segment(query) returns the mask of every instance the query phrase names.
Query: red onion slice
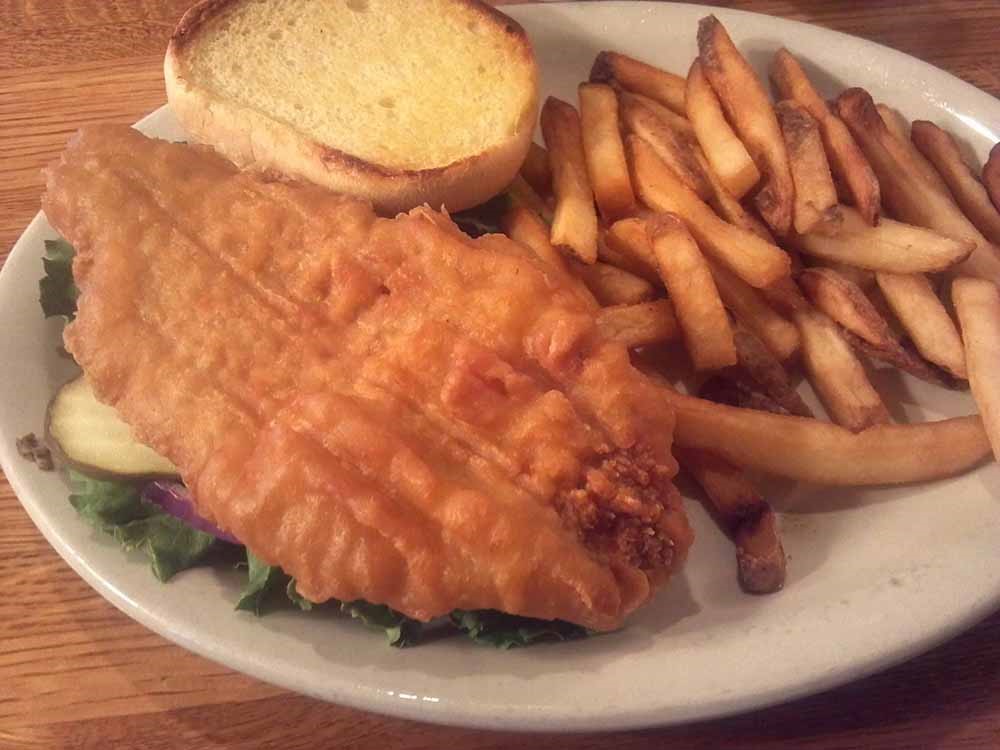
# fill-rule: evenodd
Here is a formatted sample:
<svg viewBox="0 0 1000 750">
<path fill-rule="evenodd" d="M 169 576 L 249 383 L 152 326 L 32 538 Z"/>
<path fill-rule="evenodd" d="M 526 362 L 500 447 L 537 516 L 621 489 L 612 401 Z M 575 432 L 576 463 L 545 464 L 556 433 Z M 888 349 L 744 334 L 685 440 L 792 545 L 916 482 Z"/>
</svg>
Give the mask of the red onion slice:
<svg viewBox="0 0 1000 750">
<path fill-rule="evenodd" d="M 197 514 L 190 494 L 184 485 L 176 482 L 160 481 L 154 481 L 144 486 L 142 494 L 143 498 L 158 505 L 166 512 L 198 530 L 214 536 L 219 539 L 239 546 L 242 542 Z"/>
</svg>

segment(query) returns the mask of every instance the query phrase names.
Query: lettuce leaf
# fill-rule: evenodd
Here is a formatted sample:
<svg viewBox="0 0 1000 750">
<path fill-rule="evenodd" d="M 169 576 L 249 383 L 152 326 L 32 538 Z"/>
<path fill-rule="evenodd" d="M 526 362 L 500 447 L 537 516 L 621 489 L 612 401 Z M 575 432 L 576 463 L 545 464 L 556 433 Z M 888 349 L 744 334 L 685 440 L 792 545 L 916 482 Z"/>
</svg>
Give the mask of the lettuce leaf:
<svg viewBox="0 0 1000 750">
<path fill-rule="evenodd" d="M 492 233 L 499 233 L 502 218 L 512 204 L 508 193 L 501 193 L 482 204 L 462 211 L 451 214 L 451 219 L 461 230 L 473 238 Z"/>
<path fill-rule="evenodd" d="M 215 537 L 192 528 L 176 517 L 165 512 L 157 505 L 143 500 L 139 488 L 129 483 L 100 480 L 70 471 L 72 489 L 70 502 L 80 515 L 95 527 L 114 536 L 125 550 L 142 550 L 150 559 L 153 571 L 159 580 L 166 581 L 178 572 L 196 565 L 217 541 Z M 277 566 L 269 565 L 245 549 L 248 578 L 236 606 L 237 610 L 253 611 L 257 616 L 266 611 L 266 603 L 272 594 L 282 591 L 290 603 L 303 610 L 310 610 L 314 605 L 297 592 L 294 579 Z M 373 628 L 383 630 L 391 646 L 402 647 L 415 643 L 420 636 L 421 624 L 383 605 L 377 605 L 358 600 L 353 602 L 335 602 L 343 612 Z"/>
<path fill-rule="evenodd" d="M 143 500 L 139 487 L 129 483 L 99 480 L 70 470 L 72 490 L 70 502 L 80 515 L 95 527 L 113 536 L 127 550 L 141 549 L 149 558 L 153 572 L 160 581 L 167 581 L 178 572 L 197 565 L 217 542 L 214 536 L 194 529 L 153 503 Z M 511 615 L 491 610 L 455 610 L 450 617 L 451 624 L 479 644 L 502 649 L 525 646 L 539 641 L 577 639 L 591 634 L 585 628 L 561 621 L 547 621 Z M 267 611 L 269 605 L 284 600 L 304 611 L 316 606 L 298 594 L 295 580 L 277 566 L 268 565 L 244 547 L 246 559 L 247 579 L 235 608 L 261 615 Z M 329 603 L 372 629 L 383 630 L 390 646 L 405 647 L 417 644 L 422 634 L 423 624 L 386 606 L 363 601 L 339 602 L 334 600 Z"/>
<path fill-rule="evenodd" d="M 125 550 L 141 550 L 149 558 L 154 575 L 161 581 L 167 581 L 177 573 L 198 564 L 215 544 L 215 537 L 192 528 L 153 504 L 142 500 L 139 489 L 132 484 L 94 479 L 71 471 L 70 477 L 73 490 L 69 501 L 80 515 L 95 527 L 113 536 Z"/>
<path fill-rule="evenodd" d="M 248 571 L 248 580 L 241 592 L 240 597 L 235 607 L 236 610 L 250 611 L 259 616 L 264 612 L 264 600 L 279 587 L 284 586 L 289 577 L 279 567 L 268 565 L 255 556 L 250 550 L 245 548 L 246 560 Z"/>
<path fill-rule="evenodd" d="M 342 612 L 349 614 L 371 628 L 384 630 L 390 646 L 403 648 L 418 643 L 422 630 L 422 622 L 409 618 L 385 605 L 372 604 L 362 600 L 357 600 L 352 602 L 343 602 L 340 606 Z"/>
<path fill-rule="evenodd" d="M 287 599 L 298 608 L 307 611 L 313 608 L 312 602 L 302 596 L 295 588 L 295 579 L 290 576 L 277 565 L 269 565 L 245 547 L 243 549 L 246 554 L 246 563 L 241 563 L 238 567 L 247 567 L 247 581 L 236 604 L 236 609 L 252 612 L 259 617 L 267 611 L 266 602 L 277 591 L 283 591 Z"/>
<path fill-rule="evenodd" d="M 268 600 L 273 600 L 273 595 L 280 591 L 284 593 L 286 600 L 300 609 L 308 611 L 314 605 L 297 593 L 295 586 L 295 580 L 287 574 L 278 566 L 272 566 L 259 559 L 248 549 L 244 547 L 247 562 L 238 566 L 248 568 L 248 580 L 241 592 L 240 597 L 234 609 L 254 612 L 258 617 L 266 613 Z"/>
<path fill-rule="evenodd" d="M 77 300 L 79 293 L 72 276 L 72 263 L 75 252 L 74 247 L 63 239 L 45 241 L 45 255 L 42 259 L 45 275 L 39 282 L 40 302 L 45 317 L 64 316 L 71 320 L 75 317 Z"/>
<path fill-rule="evenodd" d="M 215 537 L 192 528 L 173 516 L 159 512 L 149 517 L 132 522 L 114 529 L 114 536 L 126 550 L 140 549 L 149 557 L 154 575 L 161 581 L 167 581 L 180 571 L 193 567 L 200 562 L 215 543 Z"/>
<path fill-rule="evenodd" d="M 309 611 L 313 608 L 313 603 L 303 597 L 297 592 L 295 579 L 290 577 L 285 589 L 287 598 L 300 609 L 304 611 Z"/>
<path fill-rule="evenodd" d="M 295 579 L 287 575 L 280 567 L 267 565 L 247 549 L 246 553 L 248 578 L 235 609 L 250 611 L 259 616 L 266 611 L 264 603 L 274 591 L 283 590 L 288 601 L 303 610 L 311 610 L 314 605 L 299 594 L 296 588 Z M 334 599 L 331 604 L 338 605 L 340 610 L 370 627 L 384 631 L 390 645 L 400 647 L 411 645 L 419 639 L 421 623 L 406 617 L 384 605 L 376 605 L 360 600 L 352 602 L 338 602 Z"/>
<path fill-rule="evenodd" d="M 127 550 L 141 549 L 149 558 L 154 575 L 161 581 L 167 581 L 178 572 L 197 565 L 218 541 L 212 535 L 196 530 L 154 504 L 143 500 L 139 488 L 129 483 L 99 480 L 71 471 L 70 477 L 73 490 L 69 500 L 79 514 L 95 527 L 111 535 Z M 584 637 L 590 633 L 582 627 L 561 621 L 547 621 L 521 617 L 490 610 L 465 611 L 457 610 L 450 615 L 450 622 L 477 643 L 503 649 L 528 645 L 541 640 L 566 640 Z M 268 565 L 245 548 L 247 579 L 235 608 L 262 616 L 269 606 L 284 600 L 305 611 L 316 606 L 298 594 L 295 581 L 279 567 Z M 374 629 L 383 630 L 390 646 L 403 647 L 418 644 L 422 633 L 423 624 L 386 606 L 363 601 L 339 602 L 333 600 L 331 604 L 339 607 L 340 611 Z"/>
<path fill-rule="evenodd" d="M 455 610 L 451 615 L 452 624 L 478 644 L 491 646 L 501 649 L 526 646 L 541 640 L 570 640 L 586 637 L 592 633 L 582 626 L 558 620 L 549 621 L 512 615 L 493 610 Z"/>
</svg>

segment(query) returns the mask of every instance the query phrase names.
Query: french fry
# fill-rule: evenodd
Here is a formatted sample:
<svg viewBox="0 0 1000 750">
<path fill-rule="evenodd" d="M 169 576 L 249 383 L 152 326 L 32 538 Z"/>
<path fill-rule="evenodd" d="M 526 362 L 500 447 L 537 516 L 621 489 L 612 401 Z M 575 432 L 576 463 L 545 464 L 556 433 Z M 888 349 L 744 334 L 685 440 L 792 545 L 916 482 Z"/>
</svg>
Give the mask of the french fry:
<svg viewBox="0 0 1000 750">
<path fill-rule="evenodd" d="M 978 406 L 992 446 L 995 460 L 1000 460 L 1000 357 L 1000 289 L 993 283 L 981 279 L 959 278 L 953 282 L 952 296 L 963 333 L 971 390 Z"/>
<path fill-rule="evenodd" d="M 741 324 L 734 326 L 734 343 L 736 347 L 739 365 L 726 373 L 733 381 L 745 383 L 749 389 L 761 391 L 779 407 L 782 412 L 802 416 L 812 416 L 812 412 L 803 401 L 795 389 L 784 366 L 765 345 L 761 340 Z"/>
<path fill-rule="evenodd" d="M 722 405 L 679 393 L 668 387 L 661 387 L 661 394 L 673 405 L 676 418 L 674 438 L 676 445 L 710 450 L 738 466 L 776 476 L 824 485 L 855 486 L 912 483 L 950 477 L 970 469 L 991 454 L 991 447 L 980 416 L 963 417 L 933 422 L 902 425 L 876 425 L 856 434 L 836 425 L 812 419 L 779 415 Z"/>
<path fill-rule="evenodd" d="M 572 105 L 550 96 L 543 106 L 541 113 L 541 128 L 548 151 L 556 203 L 550 235 L 552 245 L 569 247 L 585 264 L 596 261 L 598 226 L 593 194 L 585 160 L 579 115 Z"/>
<path fill-rule="evenodd" d="M 728 224 L 717 216 L 697 195 L 683 184 L 645 142 L 633 135 L 626 137 L 626 150 L 637 195 L 644 204 L 657 211 L 676 213 L 682 218 L 704 251 L 753 286 L 762 287 L 770 285 L 790 275 L 790 261 L 787 253 L 748 230 Z"/>
<path fill-rule="evenodd" d="M 767 224 L 781 237 L 791 230 L 795 192 L 786 149 L 775 113 L 765 89 L 753 70 L 733 43 L 725 28 L 715 16 L 707 16 L 699 21 L 698 44 L 701 67 L 718 97 L 727 116 L 763 175 L 763 182 L 753 199 Z"/>
<path fill-rule="evenodd" d="M 813 256 L 810 260 L 811 267 L 824 268 L 831 269 L 854 285 L 865 291 L 872 289 L 876 284 L 875 275 L 873 271 Z"/>
<path fill-rule="evenodd" d="M 871 286 L 866 286 L 862 284 L 858 284 L 864 291 L 871 303 L 887 323 L 898 339 L 902 341 L 911 339 L 909 335 L 898 319 L 878 285 L 875 272 L 865 272 L 871 274 Z"/>
<path fill-rule="evenodd" d="M 507 189 L 507 193 L 513 203 L 527 208 L 543 219 L 547 225 L 551 225 L 553 218 L 553 213 L 546 202 L 542 199 L 522 175 L 517 174 Z"/>
<path fill-rule="evenodd" d="M 616 52 L 602 51 L 597 56 L 590 72 L 590 81 L 601 83 L 616 82 L 624 89 L 653 99 L 678 114 L 685 114 L 685 78 Z"/>
<path fill-rule="evenodd" d="M 623 120 L 630 131 L 647 141 L 662 159 L 688 187 L 707 202 L 717 214 L 728 222 L 753 232 L 769 243 L 774 243 L 774 238 L 762 222 L 744 209 L 740 203 L 727 189 L 713 171 L 696 139 L 690 137 L 681 129 L 668 124 L 662 117 L 650 119 L 652 109 L 650 100 L 623 92 L 621 100 Z"/>
<path fill-rule="evenodd" d="M 908 343 L 901 343 L 898 348 L 883 349 L 875 346 L 844 328 L 841 333 L 848 342 L 855 350 L 871 359 L 884 362 L 919 379 L 938 386 L 953 390 L 968 390 L 967 382 L 955 378 L 941 368 L 928 362 L 916 353 Z"/>
<path fill-rule="evenodd" d="M 802 340 L 802 357 L 809 380 L 834 422 L 854 432 L 859 432 L 875 425 L 889 423 L 889 415 L 880 397 L 871 384 L 863 366 L 835 324 L 821 312 L 798 311 L 795 316 Z"/>
<path fill-rule="evenodd" d="M 864 152 L 879 178 L 884 203 L 891 213 L 900 220 L 937 231 L 949 237 L 966 239 L 974 243 L 974 250 L 963 263 L 954 269 L 954 273 L 975 276 L 1000 283 L 1000 249 L 990 243 L 962 213 L 950 195 L 942 193 L 935 183 L 929 180 L 913 154 L 915 149 L 894 136 L 886 126 L 870 95 L 863 89 L 846 90 L 837 100 L 838 111 Z"/>
<path fill-rule="evenodd" d="M 573 270 L 591 292 L 601 306 L 620 305 L 631 305 L 652 300 L 657 295 L 654 286 L 644 279 L 629 272 L 606 263 L 598 262 L 591 264 L 573 263 Z"/>
<path fill-rule="evenodd" d="M 800 234 L 816 231 L 835 234 L 839 229 L 842 219 L 838 204 L 837 194 L 817 123 L 803 107 L 792 100 L 784 100 L 777 105 L 776 111 L 786 147 L 795 190 L 793 221 L 795 231 Z"/>
<path fill-rule="evenodd" d="M 793 279 L 788 277 L 760 289 L 767 302 L 776 310 L 782 314 L 789 317 L 797 310 L 810 309 L 810 305 Z"/>
<path fill-rule="evenodd" d="M 991 199 L 995 207 L 1000 211 L 1000 143 L 992 148 L 988 159 L 983 169 L 982 175 L 984 184 Z"/>
<path fill-rule="evenodd" d="M 541 218 L 533 211 L 522 205 L 514 204 L 507 211 L 501 219 L 500 228 L 507 236 L 532 250 L 540 259 L 565 274 L 569 275 L 569 269 L 563 257 L 551 244 L 549 238 L 549 229 Z"/>
<path fill-rule="evenodd" d="M 915 121 L 911 129 L 911 140 L 938 172 L 961 209 L 973 224 L 991 243 L 1000 244 L 1000 213 L 993 204 L 983 184 L 965 161 L 956 143 L 950 134 L 929 121 Z"/>
<path fill-rule="evenodd" d="M 682 142 L 683 136 L 679 135 L 650 109 L 638 100 L 624 99 L 621 106 L 622 122 L 627 130 L 647 142 L 657 154 L 675 173 L 681 180 L 703 200 L 708 200 L 713 192 L 707 178 L 696 158 L 694 149 L 689 142 Z"/>
<path fill-rule="evenodd" d="M 884 104 L 880 103 L 875 105 L 881 118 L 887 129 L 898 141 L 898 147 L 904 149 L 913 168 L 918 169 L 928 185 L 932 185 L 944 196 L 950 196 L 950 190 L 938 172 L 921 151 L 916 147 L 911 138 L 911 124 L 899 111 Z"/>
<path fill-rule="evenodd" d="M 520 169 L 520 174 L 536 192 L 542 195 L 551 193 L 552 181 L 552 176 L 546 149 L 533 142 Z"/>
<path fill-rule="evenodd" d="M 719 294 L 724 304 L 733 314 L 735 318 L 757 336 L 779 360 L 787 360 L 797 353 L 800 343 L 797 327 L 777 313 L 765 300 L 761 293 L 727 269 L 710 260 L 709 265 Z"/>
<path fill-rule="evenodd" d="M 755 216 L 748 212 L 734 196 L 730 194 L 709 165 L 706 158 L 696 143 L 694 157 L 709 186 L 711 192 L 707 200 L 712 209 L 722 218 L 729 223 L 752 232 L 770 244 L 775 244 L 775 240 L 766 225 Z"/>
<path fill-rule="evenodd" d="M 631 257 L 620 252 L 617 248 L 610 245 L 607 240 L 608 234 L 608 229 L 603 234 L 599 236 L 598 243 L 598 262 L 602 262 L 630 272 L 640 277 L 655 282 L 659 282 L 658 275 L 655 279 L 647 274 L 646 270 L 633 261 Z"/>
<path fill-rule="evenodd" d="M 718 403 L 736 407 L 786 415 L 792 413 L 769 396 L 761 391 L 747 378 L 738 378 L 728 377 L 725 373 L 711 377 L 704 381 L 699 389 L 699 396 Z"/>
<path fill-rule="evenodd" d="M 795 238 L 795 245 L 805 253 L 830 261 L 872 270 L 896 273 L 927 273 L 947 270 L 963 262 L 974 248 L 974 242 L 966 239 L 956 239 L 922 227 L 884 219 L 875 227 L 869 226 L 853 208 L 842 206 L 843 221 L 840 233 L 836 236 L 809 234 Z"/>
<path fill-rule="evenodd" d="M 665 298 L 635 305 L 612 306 L 601 309 L 597 316 L 597 328 L 604 337 L 622 344 L 629 348 L 640 347 L 677 340 L 680 336 L 680 329 L 672 303 Z"/>
<path fill-rule="evenodd" d="M 549 228 L 536 213 L 522 205 L 513 204 L 500 219 L 500 228 L 510 239 L 530 249 L 537 257 L 574 287 L 583 301 L 594 310 L 599 307 L 599 303 L 583 281 L 571 272 L 565 258 L 551 244 L 549 238 Z"/>
<path fill-rule="evenodd" d="M 848 278 L 830 268 L 811 268 L 799 273 L 798 280 L 816 307 L 844 329 L 843 334 L 854 349 L 874 359 L 886 362 L 925 381 L 955 389 L 956 384 L 952 378 L 929 364 L 903 345 L 889 324 L 868 298 L 861 288 Z"/>
<path fill-rule="evenodd" d="M 906 142 L 910 140 L 910 123 L 899 111 L 883 103 L 877 103 L 876 107 L 887 129 L 898 139 L 902 142 Z"/>
<path fill-rule="evenodd" d="M 583 83 L 578 88 L 583 146 L 589 178 L 598 207 L 606 221 L 613 221 L 629 213 L 635 202 L 620 132 L 618 99 L 614 90 L 608 85 L 596 83 Z"/>
<path fill-rule="evenodd" d="M 618 93 L 620 105 L 624 107 L 631 103 L 642 104 L 652 111 L 666 125 L 682 136 L 696 141 L 696 135 L 693 127 L 685 115 L 677 113 L 653 99 L 649 97 L 622 89 Z"/>
<path fill-rule="evenodd" d="M 801 105 L 817 120 L 831 170 L 844 189 L 852 204 L 868 224 L 873 225 L 877 223 L 881 200 L 878 180 L 866 158 L 854 140 L 845 124 L 833 113 L 816 90 L 799 63 L 784 47 L 775 54 L 770 72 L 771 79 L 782 98 L 795 100 Z"/>
<path fill-rule="evenodd" d="M 792 274 L 797 273 L 802 270 L 805 266 L 800 253 L 792 249 L 786 251 L 788 254 L 791 262 Z"/>
<path fill-rule="evenodd" d="M 600 259 L 628 271 L 655 284 L 662 284 L 654 253 L 649 243 L 644 219 L 634 217 L 620 220 L 612 225 L 604 235 L 598 249 Z"/>
<path fill-rule="evenodd" d="M 784 583 L 786 570 L 786 558 L 778 533 L 775 515 L 770 506 L 740 468 L 708 451 L 675 446 L 675 456 L 681 466 L 703 489 L 710 511 L 724 532 L 733 539 L 736 547 L 738 578 L 743 589 L 750 593 L 772 593 L 781 589 Z"/>
<path fill-rule="evenodd" d="M 933 190 L 944 198 L 951 198 L 951 193 L 938 172 L 910 140 L 910 122 L 900 112 L 885 104 L 876 104 L 864 89 L 849 89 L 843 93 L 845 111 L 844 120 L 852 129 L 863 120 L 875 129 L 868 137 L 873 144 L 880 144 L 886 151 L 890 159 L 898 160 L 901 173 L 896 179 L 901 179 L 902 175 L 910 172 L 923 185 L 923 190 Z M 877 154 L 878 150 L 873 146 L 862 144 L 862 148 Z M 842 105 L 838 99 L 836 106 L 839 113 Z"/>
<path fill-rule="evenodd" d="M 706 261 L 681 219 L 671 214 L 663 214 L 648 222 L 647 228 L 650 242 L 656 257 L 660 273 L 674 306 L 687 349 L 696 370 L 712 370 L 734 365 L 737 361 L 731 326 Z"/>
<path fill-rule="evenodd" d="M 883 296 L 922 356 L 958 378 L 964 379 L 968 377 L 962 340 L 954 323 L 925 276 L 918 274 L 905 274 L 877 273 L 876 279 Z"/>
<path fill-rule="evenodd" d="M 745 592 L 760 594 L 773 593 L 783 588 L 785 579 L 785 556 L 778 530 L 777 517 L 768 503 L 762 513 L 751 519 L 744 520 L 737 529 L 734 537 L 736 546 L 739 581 Z"/>
<path fill-rule="evenodd" d="M 710 165 L 727 191 L 737 199 L 741 198 L 758 184 L 761 177 L 760 172 L 747 150 L 727 121 L 718 98 L 705 75 L 700 62 L 696 59 L 689 71 L 686 90 L 686 115 Z"/>
<path fill-rule="evenodd" d="M 783 46 L 774 55 L 769 72 L 769 77 L 780 98 L 794 100 L 805 108 L 818 122 L 822 122 L 832 113 L 825 100 L 819 93 L 797 59 Z"/>
<path fill-rule="evenodd" d="M 876 347 L 891 347 L 899 343 L 888 324 L 875 308 L 859 286 L 833 269 L 827 268 L 811 268 L 803 271 L 797 276 L 797 281 L 817 309 L 843 327 Z"/>
</svg>

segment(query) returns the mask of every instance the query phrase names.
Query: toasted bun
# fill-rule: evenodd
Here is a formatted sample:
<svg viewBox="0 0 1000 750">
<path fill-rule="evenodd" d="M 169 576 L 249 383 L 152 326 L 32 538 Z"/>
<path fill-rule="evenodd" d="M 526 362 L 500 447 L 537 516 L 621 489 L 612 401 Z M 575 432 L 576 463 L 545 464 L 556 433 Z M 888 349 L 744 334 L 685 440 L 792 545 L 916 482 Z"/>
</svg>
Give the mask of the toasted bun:
<svg viewBox="0 0 1000 750">
<path fill-rule="evenodd" d="M 204 0 L 184 14 L 168 45 L 164 67 L 167 95 L 173 111 L 193 139 L 208 144 L 240 166 L 274 170 L 370 200 L 382 213 L 395 213 L 425 203 L 455 211 L 481 203 L 502 190 L 513 179 L 529 148 L 538 106 L 538 72 L 530 42 L 518 23 L 478 0 L 423 0 L 416 4 L 392 0 Z"/>
</svg>

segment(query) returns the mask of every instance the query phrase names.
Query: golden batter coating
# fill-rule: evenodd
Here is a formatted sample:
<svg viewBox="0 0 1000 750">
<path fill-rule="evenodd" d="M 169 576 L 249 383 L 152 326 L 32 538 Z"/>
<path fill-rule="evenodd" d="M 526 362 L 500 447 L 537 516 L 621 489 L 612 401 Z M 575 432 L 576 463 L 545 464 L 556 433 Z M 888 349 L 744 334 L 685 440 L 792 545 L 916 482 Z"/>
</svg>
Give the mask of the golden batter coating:
<svg viewBox="0 0 1000 750">
<path fill-rule="evenodd" d="M 83 129 L 48 173 L 44 209 L 51 222 L 78 249 L 73 271 L 81 291 L 77 318 L 65 331 L 65 341 L 101 399 L 117 407 L 139 437 L 178 465 L 201 513 L 245 542 L 256 555 L 295 576 L 299 592 L 313 601 L 366 599 L 423 621 L 456 609 L 490 608 L 545 619 L 558 618 L 601 630 L 617 627 L 684 559 L 692 537 L 673 483 L 672 412 L 619 345 L 600 338 L 588 302 L 518 245 L 497 234 L 471 241 L 443 215 L 425 208 L 391 219 L 377 218 L 367 204 L 320 189 L 244 173 L 205 149 L 149 139 L 126 127 L 98 126 Z"/>
</svg>

